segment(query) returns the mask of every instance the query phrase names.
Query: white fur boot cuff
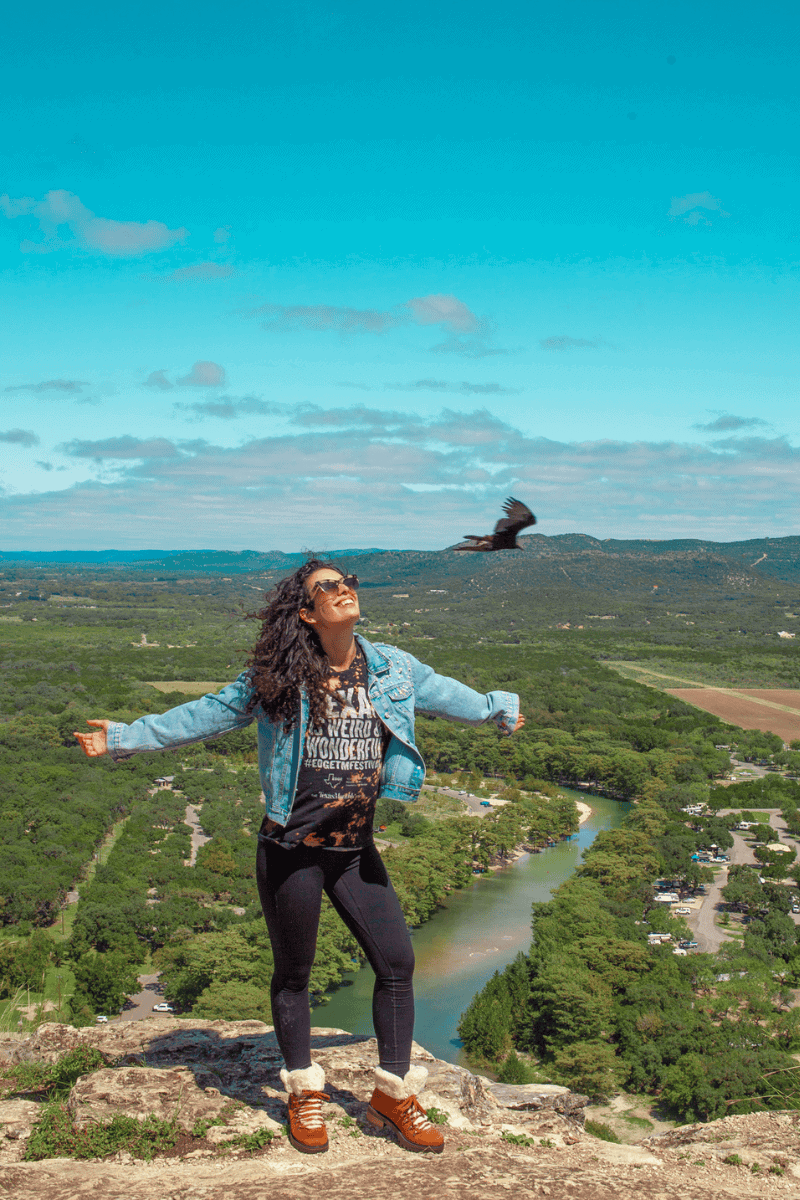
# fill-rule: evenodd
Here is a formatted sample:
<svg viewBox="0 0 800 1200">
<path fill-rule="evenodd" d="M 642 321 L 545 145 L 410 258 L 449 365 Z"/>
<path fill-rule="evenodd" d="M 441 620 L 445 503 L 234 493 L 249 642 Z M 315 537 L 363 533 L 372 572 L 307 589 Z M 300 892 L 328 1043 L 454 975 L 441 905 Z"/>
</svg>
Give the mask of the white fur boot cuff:
<svg viewBox="0 0 800 1200">
<path fill-rule="evenodd" d="M 309 1068 L 287 1071 L 284 1067 L 280 1072 L 280 1078 L 287 1092 L 298 1096 L 305 1091 L 323 1091 L 325 1086 L 325 1072 L 319 1064 L 313 1063 Z"/>
<path fill-rule="evenodd" d="M 417 1095 L 425 1089 L 429 1071 L 425 1067 L 418 1065 L 412 1065 L 407 1073 L 403 1078 L 386 1071 L 379 1067 L 375 1068 L 375 1085 L 378 1090 L 395 1100 L 403 1100 L 413 1095 Z"/>
</svg>

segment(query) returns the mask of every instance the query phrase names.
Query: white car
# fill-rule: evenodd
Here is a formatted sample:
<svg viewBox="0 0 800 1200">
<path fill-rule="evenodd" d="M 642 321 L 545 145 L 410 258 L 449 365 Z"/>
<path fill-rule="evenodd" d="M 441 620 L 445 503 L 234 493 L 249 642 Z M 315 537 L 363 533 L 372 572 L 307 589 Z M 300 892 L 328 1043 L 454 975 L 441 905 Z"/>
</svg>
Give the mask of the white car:
<svg viewBox="0 0 800 1200">
<path fill-rule="evenodd" d="M 108 1017 L 104 1015 L 96 1015 L 96 1023 L 103 1024 L 108 1022 Z"/>
<path fill-rule="evenodd" d="M 163 1002 L 162 1003 L 156 1004 L 153 1009 L 153 1012 L 173 1012 L 173 1008 L 167 1003 Z"/>
<path fill-rule="evenodd" d="M 681 906 L 674 909 L 674 914 L 682 916 L 691 915 L 692 911 L 690 907 L 685 906 Z"/>
</svg>

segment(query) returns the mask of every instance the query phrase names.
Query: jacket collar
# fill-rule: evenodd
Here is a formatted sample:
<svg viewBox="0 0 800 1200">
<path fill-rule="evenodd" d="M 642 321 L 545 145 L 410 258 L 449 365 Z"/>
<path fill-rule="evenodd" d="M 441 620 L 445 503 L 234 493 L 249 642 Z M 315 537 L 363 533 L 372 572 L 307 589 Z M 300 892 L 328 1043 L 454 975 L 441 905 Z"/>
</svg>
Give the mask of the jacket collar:
<svg viewBox="0 0 800 1200">
<path fill-rule="evenodd" d="M 391 663 L 388 657 L 374 645 L 361 635 L 357 633 L 354 636 L 364 653 L 367 664 L 368 670 L 370 674 L 381 674 L 390 670 Z"/>
</svg>

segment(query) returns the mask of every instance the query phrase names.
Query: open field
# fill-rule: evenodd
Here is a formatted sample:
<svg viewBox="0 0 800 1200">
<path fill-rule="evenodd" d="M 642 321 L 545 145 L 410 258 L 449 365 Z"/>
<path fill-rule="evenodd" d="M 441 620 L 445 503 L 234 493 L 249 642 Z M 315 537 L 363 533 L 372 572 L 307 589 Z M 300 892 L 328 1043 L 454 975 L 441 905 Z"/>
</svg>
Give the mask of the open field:
<svg viewBox="0 0 800 1200">
<path fill-rule="evenodd" d="M 774 695 L 798 695 L 778 690 L 771 690 L 763 693 L 757 690 L 749 690 L 747 695 L 714 688 L 695 688 L 665 689 L 670 695 L 716 716 L 728 723 L 747 729 L 755 729 L 775 734 L 787 742 L 800 738 L 800 708 L 794 710 L 763 698 Z"/>
<path fill-rule="evenodd" d="M 188 695 L 203 695 L 207 693 L 216 693 L 229 682 L 233 682 L 234 674 L 231 679 L 223 682 L 215 681 L 196 681 L 180 680 L 158 681 L 147 681 L 148 685 L 163 693 L 168 694 L 174 692 L 178 692 Z"/>
<path fill-rule="evenodd" d="M 739 688 L 738 691 L 742 694 L 773 704 L 800 712 L 800 689 L 755 689 Z"/>
</svg>

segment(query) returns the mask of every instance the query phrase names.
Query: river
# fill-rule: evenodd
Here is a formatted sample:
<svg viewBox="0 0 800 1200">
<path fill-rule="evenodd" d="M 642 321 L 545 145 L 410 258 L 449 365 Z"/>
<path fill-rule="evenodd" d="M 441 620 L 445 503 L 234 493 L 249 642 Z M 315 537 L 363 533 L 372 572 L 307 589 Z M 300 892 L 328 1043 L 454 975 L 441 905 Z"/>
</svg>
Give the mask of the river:
<svg viewBox="0 0 800 1200">
<path fill-rule="evenodd" d="M 592 842 L 599 831 L 618 827 L 629 810 L 629 804 L 563 789 L 577 800 L 590 803 L 593 811 L 574 837 L 538 854 L 525 855 L 509 867 L 477 877 L 473 885 L 450 894 L 442 908 L 412 934 L 416 963 L 414 982 L 416 1005 L 415 1040 L 440 1059 L 466 1064 L 456 1030 L 460 1015 L 494 972 L 503 968 L 521 951 L 529 950 L 532 902 L 549 900 L 551 891 L 569 877 L 579 864 L 582 852 Z M 372 1035 L 371 1002 L 374 975 L 367 965 L 347 976 L 328 1002 L 314 1009 L 313 1023 L 318 1026 L 338 1027 L 354 1033 Z"/>
</svg>

